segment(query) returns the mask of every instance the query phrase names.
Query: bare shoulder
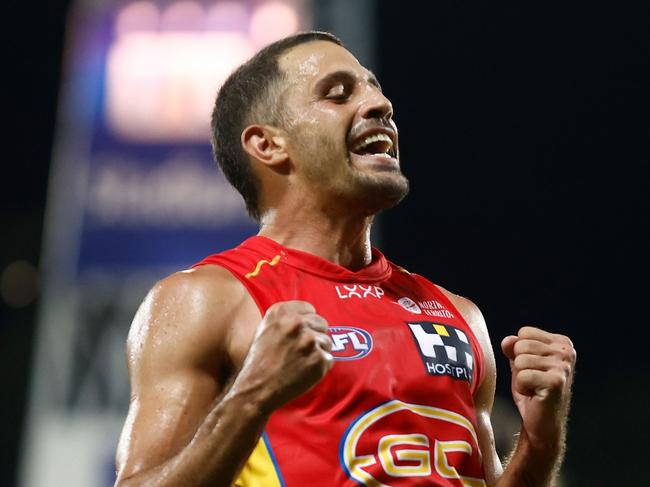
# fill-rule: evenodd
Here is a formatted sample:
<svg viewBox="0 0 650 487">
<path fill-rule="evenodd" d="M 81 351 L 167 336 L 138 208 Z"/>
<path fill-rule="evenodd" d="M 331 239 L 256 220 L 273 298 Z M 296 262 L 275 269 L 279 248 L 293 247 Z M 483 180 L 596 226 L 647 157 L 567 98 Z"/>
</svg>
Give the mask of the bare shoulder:
<svg viewBox="0 0 650 487">
<path fill-rule="evenodd" d="M 487 326 L 484 318 L 480 310 L 477 305 L 467 298 L 453 293 L 439 285 L 436 284 L 436 288 L 437 286 L 453 304 L 468 324 L 480 342 L 483 349 L 487 346 L 491 347 Z"/>
<path fill-rule="evenodd" d="M 214 357 L 227 339 L 229 325 L 238 312 L 251 304 L 251 300 L 244 286 L 224 268 L 217 266 L 204 266 L 191 270 L 178 272 L 169 276 L 155 284 L 142 303 L 132 323 L 127 342 L 129 365 L 133 366 L 137 360 L 149 351 L 161 352 L 166 349 L 178 359 L 184 358 L 193 362 Z M 174 362 L 169 355 L 164 354 L 166 362 Z M 199 367 L 200 362 L 191 364 Z"/>
<path fill-rule="evenodd" d="M 175 273 L 155 284 L 139 308 L 131 326 L 127 342 L 127 359 L 131 384 L 131 400 L 128 416 L 120 439 L 117 454 L 118 479 L 124 479 L 140 471 L 163 463 L 187 445 L 209 411 L 214 400 L 222 391 L 231 372 L 229 338 L 230 330 L 242 322 L 251 323 L 256 319 L 256 307 L 243 285 L 225 269 L 218 266 L 204 266 L 192 270 Z"/>
</svg>

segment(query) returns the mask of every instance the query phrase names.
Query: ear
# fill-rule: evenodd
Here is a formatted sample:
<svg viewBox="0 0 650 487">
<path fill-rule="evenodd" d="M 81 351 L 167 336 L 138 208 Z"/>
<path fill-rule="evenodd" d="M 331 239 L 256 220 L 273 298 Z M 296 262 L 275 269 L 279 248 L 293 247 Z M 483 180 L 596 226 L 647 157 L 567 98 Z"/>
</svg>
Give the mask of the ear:
<svg viewBox="0 0 650 487">
<path fill-rule="evenodd" d="M 288 160 L 289 156 L 286 150 L 286 137 L 283 131 L 272 126 L 260 125 L 250 125 L 243 130 L 241 137 L 242 147 L 248 154 L 267 166 L 278 166 Z"/>
</svg>

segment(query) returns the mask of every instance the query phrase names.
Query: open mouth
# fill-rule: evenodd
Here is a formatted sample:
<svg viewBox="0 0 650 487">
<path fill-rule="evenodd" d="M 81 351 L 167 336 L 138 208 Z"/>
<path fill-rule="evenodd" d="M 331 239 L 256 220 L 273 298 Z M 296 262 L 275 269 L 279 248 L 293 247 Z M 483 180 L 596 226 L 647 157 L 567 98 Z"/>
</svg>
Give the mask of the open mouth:
<svg viewBox="0 0 650 487">
<path fill-rule="evenodd" d="M 397 153 L 393 139 L 391 136 L 385 133 L 376 131 L 373 133 L 367 134 L 354 141 L 351 147 L 351 152 L 358 155 L 368 155 L 389 157 L 393 159 L 397 159 Z"/>
</svg>

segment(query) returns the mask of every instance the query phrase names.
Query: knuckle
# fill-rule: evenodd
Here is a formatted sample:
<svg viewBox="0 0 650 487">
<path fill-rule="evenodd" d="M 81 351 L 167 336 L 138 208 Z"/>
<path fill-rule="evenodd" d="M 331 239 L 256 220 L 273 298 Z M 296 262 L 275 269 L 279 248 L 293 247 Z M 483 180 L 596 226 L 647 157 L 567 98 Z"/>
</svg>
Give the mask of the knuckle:
<svg viewBox="0 0 650 487">
<path fill-rule="evenodd" d="M 326 328 L 323 326 L 322 319 L 318 315 L 312 314 L 303 315 L 303 321 L 311 328 L 318 331 L 324 330 Z"/>
<path fill-rule="evenodd" d="M 309 351 L 313 350 L 317 345 L 316 339 L 313 335 L 309 334 L 306 334 L 301 338 L 300 343 L 300 347 L 302 350 Z"/>
<path fill-rule="evenodd" d="M 573 348 L 573 343 L 570 338 L 564 335 L 557 335 L 558 339 L 566 346 Z"/>
<path fill-rule="evenodd" d="M 265 316 L 266 321 L 271 323 L 284 322 L 291 313 L 291 309 L 284 305 L 286 304 L 281 302 L 282 303 L 276 303 L 267 309 Z"/>
<path fill-rule="evenodd" d="M 550 387 L 554 389 L 559 389 L 563 388 L 566 382 L 566 376 L 562 373 L 551 373 L 553 374 L 549 374 L 548 381 Z"/>
<path fill-rule="evenodd" d="M 516 355 L 521 353 L 522 351 L 522 343 L 521 345 L 522 340 L 518 340 L 514 345 L 512 349 L 514 354 Z"/>
<path fill-rule="evenodd" d="M 329 353 L 332 349 L 333 345 L 332 340 L 327 335 L 323 335 L 323 337 L 321 343 L 323 349 Z"/>
<path fill-rule="evenodd" d="M 305 319 L 304 320 L 304 315 L 302 315 L 294 311 L 290 311 L 292 312 L 288 312 L 285 318 L 287 322 L 291 324 L 293 326 L 300 326 L 304 325 Z"/>
<path fill-rule="evenodd" d="M 514 364 L 515 368 L 520 369 L 525 369 L 528 362 L 528 358 L 524 355 L 517 355 L 514 360 Z"/>
<path fill-rule="evenodd" d="M 524 370 L 519 370 L 517 374 L 516 375 L 516 380 L 519 381 L 525 381 L 529 379 L 530 377 L 530 370 L 526 369 L 522 369 Z"/>
<path fill-rule="evenodd" d="M 285 302 L 279 302 L 272 304 L 267 310 L 267 314 L 269 314 L 275 316 L 282 315 L 287 309 L 287 303 Z"/>
<path fill-rule="evenodd" d="M 516 375 L 515 380 L 515 382 L 517 387 L 523 387 L 527 385 L 530 381 L 531 376 L 530 375 L 529 371 L 523 370 L 525 371 L 521 371 Z"/>
<path fill-rule="evenodd" d="M 319 324 L 322 326 L 323 330 L 327 330 L 329 325 L 328 321 L 323 317 L 319 315 L 315 315 L 317 319 Z"/>
<path fill-rule="evenodd" d="M 515 354 L 521 354 L 526 352 L 528 347 L 526 340 L 520 340 L 515 343 L 513 350 Z"/>
<path fill-rule="evenodd" d="M 302 325 L 301 321 L 298 316 L 292 313 L 287 313 L 281 318 L 276 321 L 277 326 L 286 334 L 290 335 L 294 335 L 300 332 Z"/>
<path fill-rule="evenodd" d="M 562 360 L 574 363 L 576 359 L 576 353 L 575 349 L 571 346 L 567 344 L 561 346 L 558 350 L 558 355 Z"/>
<path fill-rule="evenodd" d="M 290 302 L 295 310 L 302 313 L 315 313 L 315 309 L 313 305 L 309 302 L 305 301 L 298 300 Z"/>
<path fill-rule="evenodd" d="M 522 338 L 532 337 L 536 334 L 544 331 L 539 328 L 532 326 L 528 325 L 521 327 L 518 331 L 518 336 Z"/>
<path fill-rule="evenodd" d="M 534 354 L 539 346 L 539 342 L 535 342 L 534 340 L 528 339 L 522 339 L 517 342 L 514 347 L 514 351 L 516 355 L 527 354 Z"/>
</svg>

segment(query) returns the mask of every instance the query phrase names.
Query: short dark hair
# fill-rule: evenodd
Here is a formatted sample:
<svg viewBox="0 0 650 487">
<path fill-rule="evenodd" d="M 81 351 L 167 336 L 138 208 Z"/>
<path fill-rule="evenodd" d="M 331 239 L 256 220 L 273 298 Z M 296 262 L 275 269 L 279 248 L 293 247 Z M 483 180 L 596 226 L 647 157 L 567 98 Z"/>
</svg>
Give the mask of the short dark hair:
<svg viewBox="0 0 650 487">
<path fill-rule="evenodd" d="M 278 58 L 286 51 L 298 45 L 314 41 L 327 41 L 343 46 L 342 42 L 335 36 L 326 32 L 308 31 L 284 38 L 265 47 L 233 72 L 221 86 L 213 109 L 211 122 L 213 154 L 228 181 L 237 189 L 244 199 L 249 215 L 257 221 L 260 217 L 258 203 L 259 185 L 251 169 L 248 157 L 241 145 L 241 134 L 245 127 L 252 123 L 279 123 L 281 108 L 278 100 L 271 96 L 271 89 L 280 81 L 285 80 L 285 74 L 279 67 Z"/>
</svg>

